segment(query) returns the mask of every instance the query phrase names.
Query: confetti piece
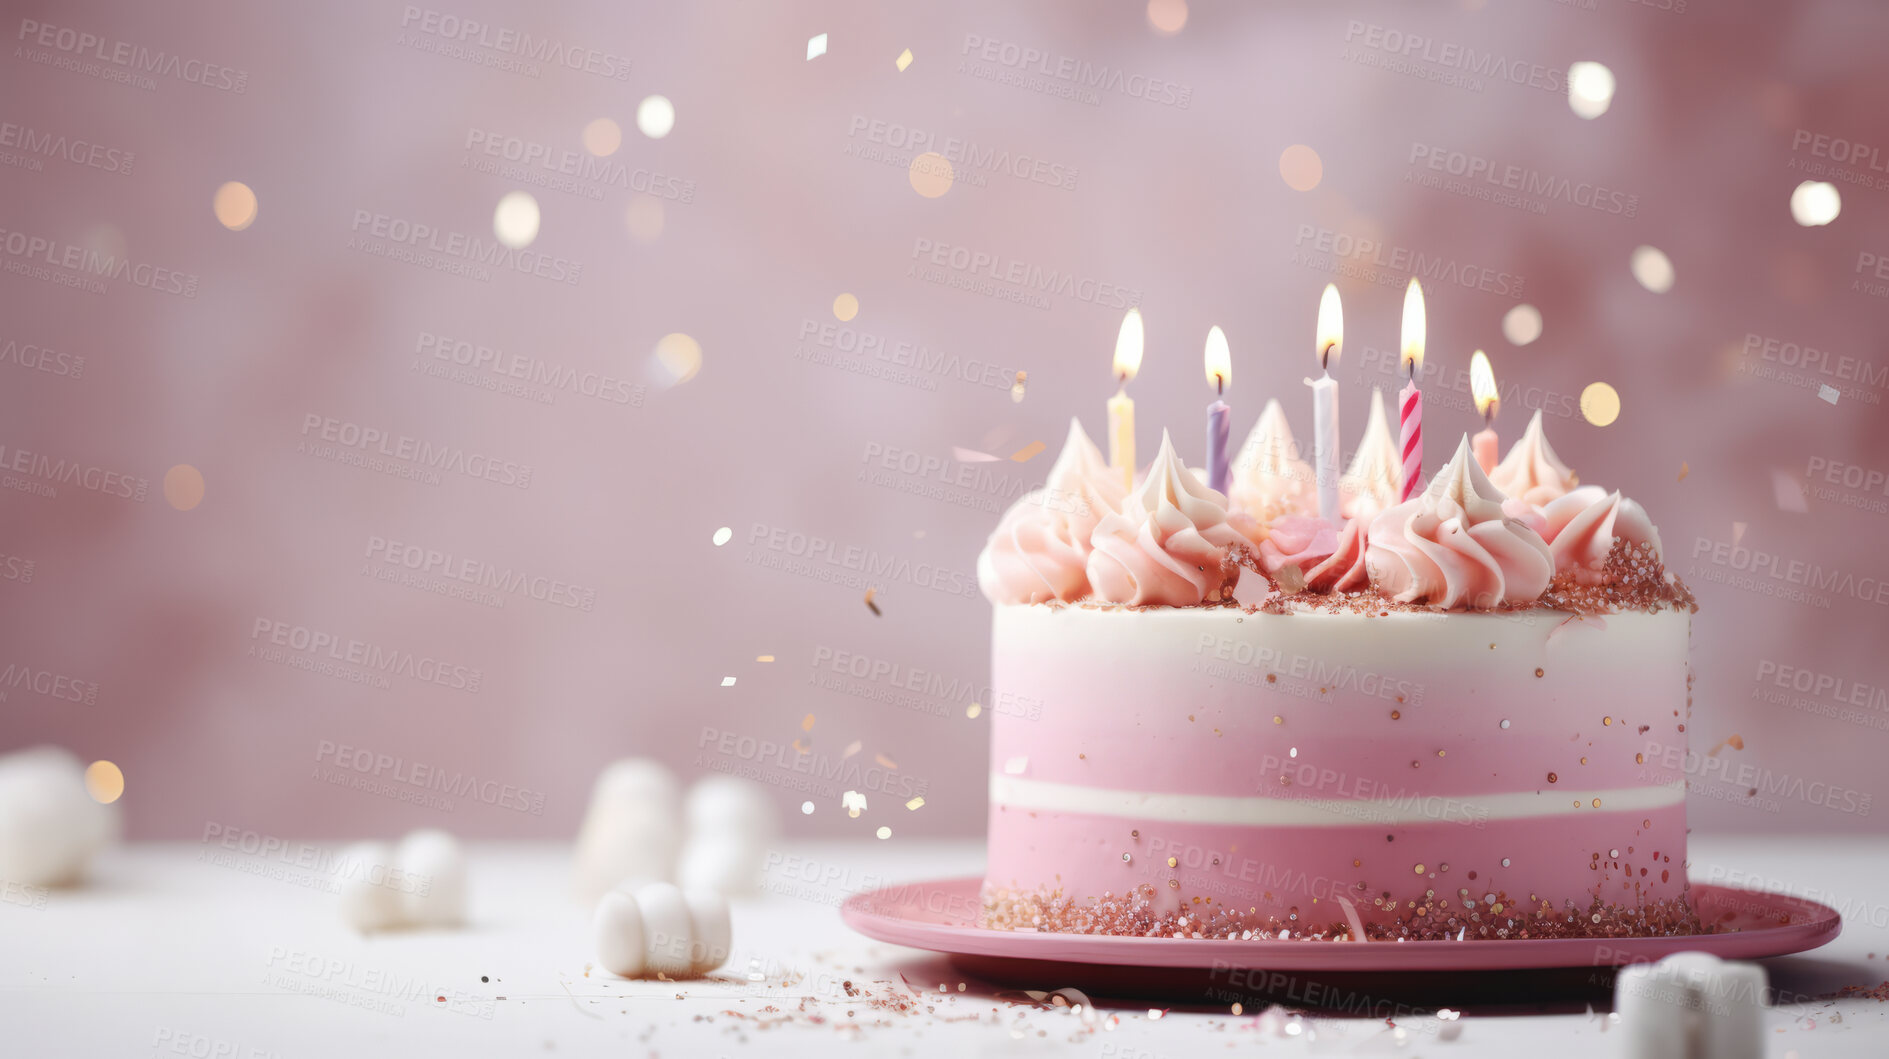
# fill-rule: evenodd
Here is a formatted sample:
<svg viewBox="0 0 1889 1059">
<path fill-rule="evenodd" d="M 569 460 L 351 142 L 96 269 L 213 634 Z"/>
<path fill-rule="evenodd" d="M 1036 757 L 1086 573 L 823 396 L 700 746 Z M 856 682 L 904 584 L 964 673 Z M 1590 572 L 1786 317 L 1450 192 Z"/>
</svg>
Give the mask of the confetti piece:
<svg viewBox="0 0 1889 1059">
<path fill-rule="evenodd" d="M 1020 775 L 1027 769 L 1028 763 L 1027 755 L 1008 758 L 1005 765 L 1005 773 L 1011 775 Z"/>
<path fill-rule="evenodd" d="M 1772 470 L 1775 505 L 1782 511 L 1802 513 L 1807 511 L 1804 488 L 1789 472 L 1782 470 Z"/>
<path fill-rule="evenodd" d="M 712 538 L 713 544 L 718 547 L 726 544 L 732 537 L 732 530 L 728 527 L 724 526 L 716 530 Z"/>
<path fill-rule="evenodd" d="M 875 616 L 882 616 L 882 612 L 875 602 L 876 587 L 869 587 L 866 592 L 864 598 L 865 603 Z"/>
<path fill-rule="evenodd" d="M 1027 461 L 1043 451 L 1046 447 L 1045 443 L 1039 440 L 1033 442 L 1012 454 L 1010 458 L 1013 462 L 1023 463 Z"/>
<path fill-rule="evenodd" d="M 1689 464 L 1682 460 L 1682 464 L 1676 481 L 1683 481 L 1689 474 Z"/>
<path fill-rule="evenodd" d="M 914 58 L 910 48 L 903 50 L 896 60 L 895 64 L 899 72 L 904 72 L 911 64 Z"/>
<path fill-rule="evenodd" d="M 980 716 L 982 711 L 981 704 L 974 702 L 967 706 L 966 711 L 967 718 L 974 719 Z"/>
<path fill-rule="evenodd" d="M 735 685 L 737 678 L 733 676 L 725 676 L 721 682 L 721 687 L 727 687 Z"/>
<path fill-rule="evenodd" d="M 803 731 L 810 731 L 814 726 L 816 722 L 816 716 L 812 713 L 808 713 L 804 718 L 801 724 Z"/>
<path fill-rule="evenodd" d="M 925 804 L 925 799 L 921 796 L 917 796 L 906 802 L 906 808 L 910 811 L 915 811 L 920 808 Z"/>
<path fill-rule="evenodd" d="M 841 803 L 843 808 L 853 817 L 858 817 L 867 807 L 867 800 L 865 795 L 855 790 L 848 790 L 842 794 Z"/>
<path fill-rule="evenodd" d="M 812 748 L 812 743 L 810 739 L 803 739 L 797 738 L 792 745 L 796 752 L 801 754 L 805 754 L 810 752 Z"/>
<path fill-rule="evenodd" d="M 1020 370 L 1016 374 L 1015 381 L 1011 389 L 1011 396 L 1013 403 L 1020 403 L 1025 396 L 1027 377 L 1027 372 Z"/>
<path fill-rule="evenodd" d="M 827 53 L 828 36 L 825 32 L 810 38 L 807 43 L 806 59 L 810 61 Z"/>
<path fill-rule="evenodd" d="M 898 765 L 891 759 L 882 753 L 876 753 L 875 758 L 876 762 L 886 769 L 894 771 L 898 770 Z"/>
<path fill-rule="evenodd" d="M 954 458 L 960 462 L 970 463 L 997 462 L 1000 457 L 979 451 L 954 446 L 952 450 Z"/>
<path fill-rule="evenodd" d="M 884 840 L 891 838 L 891 829 L 887 826 L 880 826 L 876 832 L 877 839 Z"/>
<path fill-rule="evenodd" d="M 762 663 L 771 663 L 775 661 L 775 656 L 770 654 L 765 654 L 756 656 L 756 661 Z"/>
<path fill-rule="evenodd" d="M 856 739 L 846 747 L 843 753 L 843 758 L 849 758 L 859 752 L 862 748 L 862 742 Z"/>
<path fill-rule="evenodd" d="M 1832 405 L 1837 405 L 1840 395 L 1840 391 L 1835 387 L 1823 383 L 1820 387 L 1818 396 L 1822 400 Z"/>
</svg>

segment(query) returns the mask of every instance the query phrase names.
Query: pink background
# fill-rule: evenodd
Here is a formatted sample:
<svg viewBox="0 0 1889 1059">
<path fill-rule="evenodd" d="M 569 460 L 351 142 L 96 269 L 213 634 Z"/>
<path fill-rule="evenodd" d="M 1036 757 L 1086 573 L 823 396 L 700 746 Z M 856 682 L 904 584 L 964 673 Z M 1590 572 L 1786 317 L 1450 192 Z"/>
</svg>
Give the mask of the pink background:
<svg viewBox="0 0 1889 1059">
<path fill-rule="evenodd" d="M 0 492 L 0 667 L 96 685 L 92 704 L 0 687 L 0 750 L 50 741 L 123 765 L 133 836 L 196 836 L 210 821 L 282 835 L 342 836 L 437 824 L 475 835 L 568 835 L 599 765 L 623 754 L 660 756 L 686 777 L 735 766 L 768 781 L 792 827 L 809 834 L 980 832 L 988 722 L 964 716 L 987 676 L 988 605 L 960 592 L 998 509 L 1042 477 L 1073 413 L 1099 438 L 1120 304 L 1051 292 L 1043 307 L 925 281 L 915 248 L 940 244 L 1124 289 L 1145 309 L 1150 350 L 1135 386 L 1145 459 L 1166 423 L 1200 463 L 1203 335 L 1217 322 L 1233 342 L 1235 442 L 1276 394 L 1305 438 L 1312 323 L 1329 261 L 1303 233 L 1334 232 L 1496 274 L 1496 291 L 1429 279 L 1430 363 L 1453 375 L 1479 346 L 1527 393 L 1501 412 L 1509 437 L 1545 399 L 1551 440 L 1577 471 L 1641 499 L 1697 593 L 1695 748 L 1739 736 L 1699 778 L 1695 829 L 1881 830 L 1884 814 L 1829 808 L 1829 788 L 1874 797 L 1889 722 L 1883 604 L 1832 590 L 1827 608 L 1707 580 L 1714 541 L 1810 563 L 1853 581 L 1889 576 L 1882 488 L 1802 494 L 1812 465 L 1889 470 L 1881 380 L 1848 383 L 1839 401 L 1751 372 L 1750 335 L 1889 367 L 1889 303 L 1858 255 L 1889 255 L 1889 172 L 1860 165 L 1834 224 L 1800 228 L 1787 205 L 1823 133 L 1889 149 L 1880 5 L 1593 4 L 1194 5 L 1178 34 L 1158 33 L 1140 5 L 599 4 L 575 9 L 454 1 L 438 11 L 628 58 L 622 79 L 542 63 L 535 76 L 446 57 L 400 3 L 271 4 L 220 10 L 127 3 L 12 4 L 0 66 L 0 121 L 133 155 L 128 173 L 21 150 L 0 171 L 0 228 L 197 276 L 191 298 L 108 278 L 98 294 L 38 278 L 10 247 L 0 263 L 0 445 L 148 481 L 142 503 L 59 482 L 53 496 Z M 576 286 L 500 268 L 482 282 L 351 248 L 357 210 L 489 240 L 495 202 L 525 186 L 543 209 L 534 251 L 583 264 Z M 621 124 L 626 172 L 664 176 L 661 235 L 642 241 L 624 223 L 637 192 L 603 181 L 601 199 L 467 168 L 474 129 L 581 153 L 581 130 L 600 116 Z M 530 467 L 525 489 L 449 472 L 427 485 L 299 451 L 310 414 Z M 416 371 L 421 334 L 446 335 L 643 387 L 628 405 L 560 390 L 551 404 Z M 480 671 L 476 693 L 393 675 L 382 688 L 252 655 L 261 619 Z M 502 608 L 374 578 L 371 539 L 400 541 L 577 587 L 589 610 L 505 593 Z M 38 61 L 23 23 L 41 22 L 241 71 L 241 93 L 153 73 L 149 89 Z M 1373 382 L 1395 384 L 1368 351 L 1395 348 L 1402 261 L 1340 278 L 1350 339 L 1340 368 L 1346 443 L 1356 442 Z M 1420 185 L 1413 144 L 1633 196 L 1632 218 L 1542 196 L 1520 209 Z M 463 796 L 446 809 L 323 782 L 330 743 L 522 789 L 539 813 Z M 860 299 L 853 331 L 997 369 L 972 381 L 915 367 L 901 380 L 795 355 L 844 291 Z M 875 121 L 1046 163 L 1047 181 L 962 164 L 942 198 L 915 194 L 901 147 L 872 142 Z M 1558 91 L 1483 76 L 1475 87 L 1435 79 L 1462 47 L 1556 81 L 1576 59 L 1604 61 L 1620 85 L 1606 115 L 1582 121 Z M 1823 674 L 1866 702 L 1835 718 L 1761 698 L 1782 666 Z M 856 773 L 811 778 L 742 743 L 801 739 L 824 769 L 871 765 L 868 812 L 850 820 L 836 802 Z M 837 690 L 816 682 L 839 652 L 938 675 L 942 696 L 869 675 Z M 874 576 L 811 557 L 805 571 L 779 569 L 774 530 L 888 563 Z M 1432 468 L 1475 418 L 1437 381 L 1426 427 Z M 1075 100 L 1039 90 L 1067 58 L 1173 102 L 1104 85 Z M 256 223 L 233 233 L 211 213 L 212 193 L 234 179 L 256 190 Z M 700 374 L 674 386 L 651 352 L 672 331 L 700 341 Z M 1619 421 L 1599 429 L 1573 412 L 1573 395 L 1600 379 L 1621 392 Z M 1670 255 L 1678 283 L 1654 295 L 1627 269 L 1640 243 Z M 636 131 L 636 102 L 654 92 L 675 102 L 675 131 L 656 141 Z M 1503 339 L 1502 315 L 1520 301 L 1540 308 L 1543 337 L 1520 349 Z M 1315 190 L 1289 188 L 1278 161 L 1296 143 L 1323 158 Z M 179 464 L 202 472 L 203 502 L 177 511 L 162 484 Z M 1047 53 L 1034 72 L 983 59 L 981 40 Z M 954 446 L 1006 456 L 1039 439 L 1051 448 L 1028 462 L 957 463 Z M 889 451 L 932 463 L 935 485 L 866 460 Z M 31 370 L 27 345 L 84 360 L 81 373 Z M 1402 69 L 1372 40 L 1427 37 Z"/>
</svg>

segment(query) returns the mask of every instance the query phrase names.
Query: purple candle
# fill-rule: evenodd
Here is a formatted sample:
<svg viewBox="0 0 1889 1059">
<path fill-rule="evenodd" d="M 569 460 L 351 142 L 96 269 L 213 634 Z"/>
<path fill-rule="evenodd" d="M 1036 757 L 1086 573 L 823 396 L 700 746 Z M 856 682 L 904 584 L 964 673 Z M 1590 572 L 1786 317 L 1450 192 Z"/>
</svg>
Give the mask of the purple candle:
<svg viewBox="0 0 1889 1059">
<path fill-rule="evenodd" d="M 1205 364 L 1208 381 L 1216 389 L 1216 399 L 1208 406 L 1207 433 L 1207 457 L 1208 483 L 1213 490 L 1226 494 L 1229 483 L 1228 441 L 1229 437 L 1229 407 L 1221 398 L 1230 379 L 1230 350 L 1222 329 L 1214 325 L 1210 330 L 1205 347 Z"/>
</svg>

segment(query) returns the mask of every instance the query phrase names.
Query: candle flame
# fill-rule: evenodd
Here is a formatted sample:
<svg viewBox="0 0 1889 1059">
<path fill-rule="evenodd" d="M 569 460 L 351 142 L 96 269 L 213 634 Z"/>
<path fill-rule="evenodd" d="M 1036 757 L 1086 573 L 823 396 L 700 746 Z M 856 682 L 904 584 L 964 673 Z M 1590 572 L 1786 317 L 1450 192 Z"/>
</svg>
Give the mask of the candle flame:
<svg viewBox="0 0 1889 1059">
<path fill-rule="evenodd" d="M 1216 325 L 1211 327 L 1205 343 L 1204 362 L 1207 381 L 1221 392 L 1230 384 L 1230 352 L 1228 342 L 1222 329 Z"/>
<path fill-rule="evenodd" d="M 1499 394 L 1489 357 L 1481 350 L 1476 350 L 1472 355 L 1470 370 L 1470 381 L 1473 400 L 1477 411 L 1487 419 L 1493 418 L 1499 407 Z"/>
<path fill-rule="evenodd" d="M 1341 353 L 1343 337 L 1343 322 L 1340 296 L 1335 284 L 1327 284 L 1321 296 L 1318 312 L 1315 350 L 1320 359 L 1321 367 L 1328 371 Z"/>
<path fill-rule="evenodd" d="M 1403 309 L 1400 364 L 1412 378 L 1421 372 L 1425 349 L 1426 315 L 1424 300 L 1420 284 L 1414 276 L 1408 285 Z"/>
<path fill-rule="evenodd" d="M 1144 332 L 1142 318 L 1138 308 L 1130 308 L 1126 314 L 1120 329 L 1114 355 L 1114 372 L 1123 383 L 1134 377 L 1141 363 L 1144 345 Z"/>
</svg>

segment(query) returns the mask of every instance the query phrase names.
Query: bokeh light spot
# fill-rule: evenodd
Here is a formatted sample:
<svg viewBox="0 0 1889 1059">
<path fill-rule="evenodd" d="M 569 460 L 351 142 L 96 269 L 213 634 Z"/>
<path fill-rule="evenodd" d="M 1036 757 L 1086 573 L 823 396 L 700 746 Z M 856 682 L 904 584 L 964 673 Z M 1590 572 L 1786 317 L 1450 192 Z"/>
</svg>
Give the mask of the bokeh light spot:
<svg viewBox="0 0 1889 1059">
<path fill-rule="evenodd" d="M 1616 87 L 1615 76 L 1609 68 L 1599 62 L 1579 60 L 1571 65 L 1568 72 L 1568 93 L 1569 105 L 1575 114 L 1585 119 L 1596 119 L 1609 109 Z"/>
<path fill-rule="evenodd" d="M 1532 343 L 1540 337 L 1543 327 L 1543 322 L 1539 311 L 1532 304 L 1522 303 L 1511 308 L 1505 315 L 1502 322 L 1502 329 L 1505 337 L 1512 345 L 1523 346 Z"/>
<path fill-rule="evenodd" d="M 890 826 L 880 826 L 876 832 L 877 838 L 881 840 L 890 839 L 892 832 Z"/>
<path fill-rule="evenodd" d="M 106 760 L 99 760 L 89 765 L 84 772 L 84 781 L 87 791 L 94 800 L 102 804 L 111 804 L 122 796 L 125 785 L 122 770 L 113 762 Z"/>
<path fill-rule="evenodd" d="M 651 139 L 660 139 L 668 135 L 675 123 L 675 111 L 672 102 L 666 97 L 659 94 L 653 94 L 643 99 L 638 106 L 636 120 L 639 130 Z"/>
<path fill-rule="evenodd" d="M 187 464 L 180 464 L 170 468 L 166 473 L 163 482 L 163 490 L 167 502 L 177 511 L 190 511 L 200 504 L 205 494 L 205 481 L 199 469 Z"/>
<path fill-rule="evenodd" d="M 719 547 L 724 545 L 732 539 L 732 531 L 730 527 L 724 526 L 717 529 L 712 537 L 712 542 L 715 546 Z"/>
<path fill-rule="evenodd" d="M 232 231 L 242 231 L 251 225 L 257 217 L 258 205 L 256 196 L 252 189 L 244 183 L 232 181 L 220 185 L 213 197 L 213 211 L 220 224 Z"/>
<path fill-rule="evenodd" d="M 608 117 L 602 117 L 593 120 L 586 125 L 582 134 L 582 140 L 586 150 L 595 157 L 606 157 L 619 150 L 622 140 L 622 131 L 618 123 Z"/>
<path fill-rule="evenodd" d="M 1598 381 L 1588 385 L 1583 391 L 1580 402 L 1582 414 L 1593 425 L 1603 427 L 1610 425 L 1618 418 L 1621 408 L 1618 392 L 1610 384 Z"/>
<path fill-rule="evenodd" d="M 626 209 L 625 221 L 632 238 L 645 243 L 655 241 L 663 233 L 665 218 L 664 207 L 659 199 L 648 195 L 639 195 L 632 199 Z"/>
<path fill-rule="evenodd" d="M 927 152 L 914 157 L 909 167 L 908 174 L 911 185 L 922 197 L 936 198 L 948 193 L 954 181 L 955 174 L 951 163 L 943 156 L 934 152 Z"/>
<path fill-rule="evenodd" d="M 521 249 L 529 246 L 540 232 L 540 210 L 535 198 L 525 191 L 512 191 L 501 197 L 495 210 L 493 224 L 494 232 L 501 243 L 512 249 Z"/>
<path fill-rule="evenodd" d="M 1670 290 L 1676 279 L 1675 270 L 1669 258 L 1657 248 L 1649 245 L 1642 245 L 1635 248 L 1630 259 L 1630 268 L 1635 279 L 1646 289 L 1654 293 L 1664 293 Z"/>
<path fill-rule="evenodd" d="M 1322 159 L 1313 148 L 1299 143 L 1284 149 L 1279 160 L 1279 171 L 1286 184 L 1296 191 L 1310 191 L 1318 186 L 1322 178 Z"/>
<path fill-rule="evenodd" d="M 815 810 L 815 803 L 811 801 L 804 801 L 801 806 L 801 810 L 804 815 L 811 815 Z"/>
<path fill-rule="evenodd" d="M 1839 215 L 1841 208 L 1841 199 L 1839 191 L 1832 183 L 1818 181 L 1804 181 L 1793 190 L 1790 200 L 1790 207 L 1793 218 L 1799 225 L 1807 227 L 1827 225 Z"/>
<path fill-rule="evenodd" d="M 1188 8 L 1186 0 L 1148 0 L 1146 11 L 1149 22 L 1156 31 L 1165 35 L 1177 34 L 1185 26 L 1188 16 Z"/>
<path fill-rule="evenodd" d="M 850 322 L 857 316 L 859 309 L 859 302 L 856 296 L 850 293 L 842 293 L 835 298 L 833 304 L 833 313 L 840 322 Z"/>
<path fill-rule="evenodd" d="M 698 342 L 687 334 L 678 332 L 665 335 L 658 342 L 653 353 L 659 370 L 659 381 L 667 387 L 689 382 L 699 371 L 702 363 L 702 351 Z"/>
<path fill-rule="evenodd" d="M 898 71 L 902 73 L 909 67 L 914 60 L 913 54 L 909 48 L 903 51 L 897 58 L 895 64 Z"/>
</svg>

